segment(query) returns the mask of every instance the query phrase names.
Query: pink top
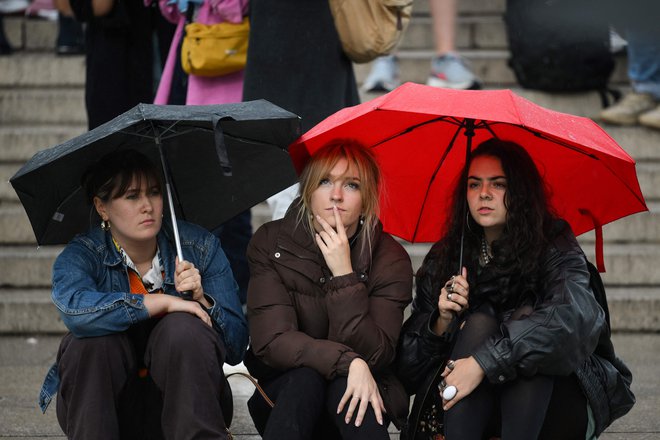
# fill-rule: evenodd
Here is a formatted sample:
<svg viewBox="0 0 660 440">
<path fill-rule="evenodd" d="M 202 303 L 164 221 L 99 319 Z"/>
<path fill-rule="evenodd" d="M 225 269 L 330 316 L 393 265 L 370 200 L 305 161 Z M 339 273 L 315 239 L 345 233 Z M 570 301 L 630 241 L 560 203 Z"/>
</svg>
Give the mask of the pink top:
<svg viewBox="0 0 660 440">
<path fill-rule="evenodd" d="M 189 75 L 186 105 L 202 105 L 241 102 L 244 70 L 217 77 L 204 77 Z M 173 38 L 154 103 L 159 104 L 167 104 L 169 97 L 175 64 L 180 56 L 178 49 L 180 41 L 183 35 L 185 23 L 185 15 L 181 14 L 175 4 L 168 5 L 168 0 L 159 0 L 159 5 L 161 12 L 166 19 L 177 24 L 176 32 Z M 195 21 L 205 24 L 213 24 L 227 21 L 239 24 L 247 13 L 248 5 L 248 0 L 204 0 Z M 145 0 L 145 4 L 149 3 L 153 0 Z"/>
</svg>

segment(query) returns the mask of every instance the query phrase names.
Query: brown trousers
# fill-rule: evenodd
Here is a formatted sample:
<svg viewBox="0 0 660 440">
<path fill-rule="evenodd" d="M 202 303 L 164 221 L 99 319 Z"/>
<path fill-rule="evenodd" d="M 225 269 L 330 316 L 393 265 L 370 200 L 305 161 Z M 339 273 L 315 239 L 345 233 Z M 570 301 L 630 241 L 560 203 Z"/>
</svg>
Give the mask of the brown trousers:
<svg viewBox="0 0 660 440">
<path fill-rule="evenodd" d="M 171 313 L 159 319 L 153 319 L 133 326 L 125 332 L 92 338 L 77 338 L 69 333 L 62 339 L 57 358 L 61 383 L 57 399 L 57 416 L 61 427 L 69 439 L 96 439 L 100 440 L 133 439 L 226 439 L 227 435 L 222 409 L 223 387 L 228 386 L 222 368 L 226 350 L 216 331 L 206 325 L 198 318 L 186 313 Z M 140 377 L 139 372 L 145 367 L 149 370 L 147 377 Z"/>
</svg>

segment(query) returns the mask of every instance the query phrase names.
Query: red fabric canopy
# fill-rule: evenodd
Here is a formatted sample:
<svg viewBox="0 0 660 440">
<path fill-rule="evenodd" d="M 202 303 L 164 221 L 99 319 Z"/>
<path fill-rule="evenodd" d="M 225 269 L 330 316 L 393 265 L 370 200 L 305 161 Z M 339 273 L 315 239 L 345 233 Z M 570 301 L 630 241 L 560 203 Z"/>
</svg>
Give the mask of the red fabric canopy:
<svg viewBox="0 0 660 440">
<path fill-rule="evenodd" d="M 516 142 L 528 150 L 551 190 L 551 202 L 559 216 L 567 220 L 578 235 L 633 213 L 647 210 L 637 179 L 634 160 L 599 126 L 590 119 L 545 109 L 507 90 L 460 90 L 442 89 L 407 82 L 388 94 L 359 105 L 343 109 L 327 118 L 302 136 L 288 149 L 297 168 L 301 170 L 310 154 L 332 139 L 353 138 L 374 149 L 383 171 L 384 183 L 380 216 L 386 231 L 411 242 L 435 242 L 443 234 L 453 188 L 465 164 L 468 138 L 465 134 L 468 122 L 475 124 L 471 148 L 492 137 Z"/>
</svg>

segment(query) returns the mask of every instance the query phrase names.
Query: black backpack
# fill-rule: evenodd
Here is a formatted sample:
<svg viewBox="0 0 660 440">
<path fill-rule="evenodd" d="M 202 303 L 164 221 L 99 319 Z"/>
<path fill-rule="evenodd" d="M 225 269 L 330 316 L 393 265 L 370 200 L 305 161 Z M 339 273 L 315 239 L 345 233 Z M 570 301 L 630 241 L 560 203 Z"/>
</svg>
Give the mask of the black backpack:
<svg viewBox="0 0 660 440">
<path fill-rule="evenodd" d="M 567 92 L 593 90 L 600 90 L 606 105 L 607 84 L 615 64 L 610 48 L 610 38 L 607 14 L 598 12 L 603 11 L 603 0 L 507 0 L 507 9 L 504 15 L 510 52 L 509 65 L 512 69 L 520 85 L 526 88 L 548 91 L 560 91 Z"/>
</svg>

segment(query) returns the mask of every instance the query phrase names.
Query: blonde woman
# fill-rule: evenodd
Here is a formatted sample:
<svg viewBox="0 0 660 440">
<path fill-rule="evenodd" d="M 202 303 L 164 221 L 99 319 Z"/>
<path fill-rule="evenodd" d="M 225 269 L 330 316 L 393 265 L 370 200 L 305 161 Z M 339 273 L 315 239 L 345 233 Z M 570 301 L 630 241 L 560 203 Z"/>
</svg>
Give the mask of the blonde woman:
<svg viewBox="0 0 660 440">
<path fill-rule="evenodd" d="M 380 184 L 380 172 L 376 161 L 368 150 L 353 140 L 337 140 L 329 143 L 312 156 L 301 176 L 300 196 L 292 205 L 283 219 L 267 223 L 255 233 L 248 249 L 251 278 L 248 289 L 248 318 L 251 337 L 251 348 L 246 359 L 247 368 L 258 378 L 275 405 L 272 410 L 256 392 L 248 404 L 255 425 L 264 439 L 355 438 L 388 439 L 387 426 L 391 420 L 398 426 L 405 418 L 409 401 L 402 387 L 391 372 L 404 311 L 411 300 L 412 269 L 409 257 L 401 245 L 383 231 L 377 216 Z"/>
</svg>

